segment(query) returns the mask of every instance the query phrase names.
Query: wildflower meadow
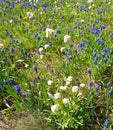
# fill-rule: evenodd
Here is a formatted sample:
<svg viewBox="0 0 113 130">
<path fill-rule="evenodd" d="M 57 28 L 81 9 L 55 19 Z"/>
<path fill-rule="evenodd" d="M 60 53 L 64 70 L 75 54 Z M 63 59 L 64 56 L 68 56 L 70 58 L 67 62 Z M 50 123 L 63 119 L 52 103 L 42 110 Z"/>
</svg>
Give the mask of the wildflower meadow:
<svg viewBox="0 0 113 130">
<path fill-rule="evenodd" d="M 0 117 L 3 115 L 10 121 L 16 117 L 16 121 L 12 121 L 13 126 L 5 122 L 0 118 L 0 130 L 113 130 L 113 0 L 0 0 Z M 7 129 L 3 124 L 7 125 Z M 27 118 L 25 117 L 27 112 Z M 23 120 L 20 122 L 23 117 Z"/>
</svg>

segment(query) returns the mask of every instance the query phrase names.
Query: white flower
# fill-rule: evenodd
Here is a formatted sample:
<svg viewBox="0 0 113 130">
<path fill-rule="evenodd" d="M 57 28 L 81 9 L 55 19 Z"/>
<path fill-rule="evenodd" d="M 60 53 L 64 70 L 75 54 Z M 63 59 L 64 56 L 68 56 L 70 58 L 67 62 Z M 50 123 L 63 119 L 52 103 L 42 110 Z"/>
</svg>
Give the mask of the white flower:
<svg viewBox="0 0 113 130">
<path fill-rule="evenodd" d="M 69 104 L 70 102 L 68 98 L 65 98 L 62 100 L 63 104 Z"/>
<path fill-rule="evenodd" d="M 78 86 L 73 86 L 72 88 L 72 92 L 78 92 Z"/>
<path fill-rule="evenodd" d="M 78 1 L 76 4 L 77 5 L 79 5 Z"/>
<path fill-rule="evenodd" d="M 84 23 L 84 21 L 85 20 L 81 19 L 81 23 Z"/>
<path fill-rule="evenodd" d="M 34 17 L 34 14 L 31 12 L 27 12 L 27 17 L 30 19 Z"/>
<path fill-rule="evenodd" d="M 84 88 L 85 86 L 84 82 L 83 84 L 82 82 L 80 85 L 81 88 Z"/>
<path fill-rule="evenodd" d="M 72 81 L 73 77 L 72 76 L 68 76 L 67 81 Z"/>
<path fill-rule="evenodd" d="M 89 6 L 89 11 L 92 7 L 93 6 Z"/>
<path fill-rule="evenodd" d="M 0 48 L 3 48 L 5 46 L 2 44 L 0 44 Z"/>
<path fill-rule="evenodd" d="M 40 59 L 43 59 L 43 55 L 40 55 Z"/>
<path fill-rule="evenodd" d="M 28 68 L 29 65 L 27 64 L 25 64 L 25 68 Z"/>
<path fill-rule="evenodd" d="M 64 43 L 69 42 L 71 38 L 69 35 L 65 35 L 64 38 Z"/>
<path fill-rule="evenodd" d="M 66 81 L 66 86 L 70 85 L 71 82 L 70 81 Z"/>
<path fill-rule="evenodd" d="M 43 47 L 46 49 L 50 46 L 47 44 Z"/>
<path fill-rule="evenodd" d="M 52 36 L 53 35 L 55 31 L 53 29 L 47 28 L 46 29 L 46 36 L 47 38 Z"/>
<path fill-rule="evenodd" d="M 60 93 L 56 93 L 55 95 L 54 93 L 54 98 L 57 99 L 58 99 L 62 96 L 61 95 Z"/>
<path fill-rule="evenodd" d="M 54 114 L 55 113 L 57 112 L 59 108 L 57 104 L 56 104 L 52 106 L 51 105 L 51 110 Z"/>
<path fill-rule="evenodd" d="M 59 88 L 63 91 L 66 91 L 67 87 L 68 86 L 62 86 Z"/>
<path fill-rule="evenodd" d="M 10 23 L 12 24 L 13 22 L 12 18 L 9 22 Z"/>
<path fill-rule="evenodd" d="M 92 0 L 88 0 L 87 3 L 92 3 L 94 1 Z"/>
<path fill-rule="evenodd" d="M 40 54 L 43 50 L 43 48 L 41 46 L 39 49 Z"/>
<path fill-rule="evenodd" d="M 34 3 L 38 3 L 40 1 L 38 0 L 34 0 Z M 32 3 L 32 0 L 29 0 L 30 3 Z"/>
<path fill-rule="evenodd" d="M 48 85 L 52 85 L 53 83 L 53 81 L 52 80 L 48 80 Z"/>
<path fill-rule="evenodd" d="M 63 52 L 65 48 L 66 47 L 61 47 L 60 51 Z"/>
</svg>

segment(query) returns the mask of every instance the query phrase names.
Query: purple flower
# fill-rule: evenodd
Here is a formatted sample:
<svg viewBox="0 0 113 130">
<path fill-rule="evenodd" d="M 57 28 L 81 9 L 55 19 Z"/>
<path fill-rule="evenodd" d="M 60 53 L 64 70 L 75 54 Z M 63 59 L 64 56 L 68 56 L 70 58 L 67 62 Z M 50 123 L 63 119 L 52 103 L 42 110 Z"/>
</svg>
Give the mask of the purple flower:
<svg viewBox="0 0 113 130">
<path fill-rule="evenodd" d="M 109 81 L 107 84 L 107 87 L 110 87 L 111 85 L 111 83 Z"/>
<path fill-rule="evenodd" d="M 61 32 L 58 28 L 57 33 L 59 33 L 60 35 Z"/>
<path fill-rule="evenodd" d="M 109 53 L 111 56 L 113 54 L 113 50 L 110 50 Z"/>
<path fill-rule="evenodd" d="M 112 95 L 112 91 L 109 91 L 108 94 L 109 95 L 111 96 Z"/>
<path fill-rule="evenodd" d="M 28 98 L 28 93 L 23 93 L 22 96 L 26 98 L 27 96 Z"/>
<path fill-rule="evenodd" d="M 105 56 L 105 52 L 102 52 L 102 56 L 104 59 Z"/>
<path fill-rule="evenodd" d="M 10 81 L 10 84 L 14 85 L 14 80 L 12 79 L 8 80 Z"/>
<path fill-rule="evenodd" d="M 27 52 L 25 50 L 24 52 L 24 56 L 27 56 Z"/>
<path fill-rule="evenodd" d="M 14 51 L 14 49 L 12 48 L 10 48 L 10 53 L 13 53 Z"/>
<path fill-rule="evenodd" d="M 37 66 L 32 67 L 35 69 L 33 70 L 37 72 L 38 68 L 37 70 Z"/>
<path fill-rule="evenodd" d="M 106 63 L 108 62 L 108 58 L 106 56 L 104 59 L 105 64 Z"/>
<path fill-rule="evenodd" d="M 72 57 L 73 58 L 70 54 L 68 57 L 69 61 L 72 61 Z"/>
<path fill-rule="evenodd" d="M 94 64 L 97 64 L 97 59 L 95 59 L 94 62 Z"/>
<path fill-rule="evenodd" d="M 104 30 L 106 28 L 105 25 L 100 25 L 101 30 Z"/>
<path fill-rule="evenodd" d="M 48 64 L 46 64 L 46 68 L 49 69 L 50 65 Z"/>
<path fill-rule="evenodd" d="M 97 91 L 99 89 L 99 85 L 96 85 L 95 88 Z"/>
<path fill-rule="evenodd" d="M 89 84 L 90 87 L 94 86 L 93 85 L 93 81 L 90 81 Z"/>
<path fill-rule="evenodd" d="M 92 70 L 91 68 L 88 68 L 87 72 L 90 74 L 91 74 Z"/>
<path fill-rule="evenodd" d="M 1 82 L 0 84 L 0 88 L 3 88 L 3 84 Z"/>
<path fill-rule="evenodd" d="M 15 88 L 16 93 L 19 94 L 20 94 L 20 92 L 21 90 L 19 85 L 16 85 Z"/>
<path fill-rule="evenodd" d="M 105 126 L 108 127 L 109 123 L 108 119 L 106 119 L 104 123 Z"/>
</svg>

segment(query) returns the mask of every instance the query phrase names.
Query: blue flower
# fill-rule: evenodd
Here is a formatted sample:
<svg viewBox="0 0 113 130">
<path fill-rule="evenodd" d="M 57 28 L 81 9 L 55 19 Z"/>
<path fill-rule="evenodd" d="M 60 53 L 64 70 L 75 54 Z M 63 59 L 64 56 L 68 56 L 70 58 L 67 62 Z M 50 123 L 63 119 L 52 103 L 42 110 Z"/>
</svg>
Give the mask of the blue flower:
<svg viewBox="0 0 113 130">
<path fill-rule="evenodd" d="M 99 89 L 99 85 L 96 85 L 95 88 L 97 91 Z"/>
<path fill-rule="evenodd" d="M 12 48 L 10 48 L 10 53 L 13 53 L 14 51 L 14 49 Z"/>
<path fill-rule="evenodd" d="M 26 96 L 27 98 L 29 94 L 27 93 L 23 93 L 22 96 L 26 98 Z"/>
<path fill-rule="evenodd" d="M 48 64 L 46 64 L 46 68 L 49 69 L 50 67 L 50 65 Z"/>
<path fill-rule="evenodd" d="M 92 73 L 92 69 L 90 68 L 89 67 L 87 71 L 90 75 Z"/>
<path fill-rule="evenodd" d="M 70 17 L 72 20 L 74 18 L 74 14 L 73 13 Z"/>
<path fill-rule="evenodd" d="M 113 50 L 110 50 L 109 53 L 111 56 L 113 54 Z"/>
<path fill-rule="evenodd" d="M 104 59 L 105 56 L 105 52 L 102 52 L 102 56 Z"/>
<path fill-rule="evenodd" d="M 37 70 L 37 66 L 32 67 L 35 69 L 33 70 L 37 72 L 38 68 Z"/>
<path fill-rule="evenodd" d="M 11 79 L 9 80 L 10 84 L 14 85 L 14 81 L 15 80 Z"/>
<path fill-rule="evenodd" d="M 15 92 L 16 90 L 17 94 L 21 94 L 20 93 L 21 90 L 19 85 L 16 85 L 15 88 Z"/>
<path fill-rule="evenodd" d="M 25 50 L 24 52 L 24 56 L 27 56 L 27 52 Z"/>
<path fill-rule="evenodd" d="M 100 25 L 101 30 L 104 30 L 106 28 L 105 25 Z"/>
<path fill-rule="evenodd" d="M 59 33 L 60 35 L 61 32 L 58 28 L 57 33 Z"/>
<path fill-rule="evenodd" d="M 109 123 L 108 119 L 106 119 L 104 123 L 105 126 L 108 127 Z"/>
<path fill-rule="evenodd" d="M 3 84 L 1 82 L 0 84 L 0 88 L 3 88 Z"/>
<path fill-rule="evenodd" d="M 109 95 L 111 96 L 112 95 L 112 91 L 109 91 L 108 94 Z"/>
<path fill-rule="evenodd" d="M 94 64 L 98 64 L 96 63 L 98 62 L 96 58 L 94 61 Z"/>
<path fill-rule="evenodd" d="M 90 87 L 94 86 L 93 85 L 93 81 L 90 81 L 89 84 Z"/>
<path fill-rule="evenodd" d="M 110 87 L 111 85 L 111 83 L 109 81 L 107 84 L 107 87 Z"/>
<path fill-rule="evenodd" d="M 113 31 L 111 34 L 110 32 L 110 37 L 113 37 Z"/>
<path fill-rule="evenodd" d="M 72 57 L 73 58 L 70 54 L 68 57 L 69 61 L 72 61 Z"/>
<path fill-rule="evenodd" d="M 104 59 L 105 64 L 106 63 L 108 62 L 108 58 L 106 56 Z"/>
<path fill-rule="evenodd" d="M 106 47 L 102 50 L 105 52 L 109 51 L 108 50 L 108 47 Z"/>
</svg>

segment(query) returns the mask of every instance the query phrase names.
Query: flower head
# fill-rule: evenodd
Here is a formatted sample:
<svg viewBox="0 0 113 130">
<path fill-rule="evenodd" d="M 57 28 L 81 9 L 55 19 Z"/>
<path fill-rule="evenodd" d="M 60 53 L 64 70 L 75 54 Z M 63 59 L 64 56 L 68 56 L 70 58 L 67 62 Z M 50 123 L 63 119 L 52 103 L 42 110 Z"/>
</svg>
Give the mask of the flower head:
<svg viewBox="0 0 113 130">
<path fill-rule="evenodd" d="M 78 92 L 78 86 L 73 86 L 72 89 L 73 94 L 74 92 Z"/>
<path fill-rule="evenodd" d="M 62 96 L 61 95 L 60 93 L 56 93 L 55 95 L 54 93 L 54 98 L 57 99 L 58 99 Z"/>
<path fill-rule="evenodd" d="M 47 38 L 52 36 L 53 35 L 55 31 L 53 29 L 47 28 L 46 29 L 46 36 Z"/>
<path fill-rule="evenodd" d="M 57 104 L 56 104 L 52 106 L 51 105 L 51 110 L 54 114 L 55 113 L 57 112 L 59 108 Z"/>
<path fill-rule="evenodd" d="M 16 85 L 15 88 L 16 93 L 19 94 L 20 94 L 20 92 L 21 90 L 19 85 Z"/>
<path fill-rule="evenodd" d="M 34 14 L 31 12 L 27 12 L 27 17 L 30 19 L 34 17 Z"/>
<path fill-rule="evenodd" d="M 65 35 L 64 38 L 64 43 L 66 43 L 70 41 L 71 37 L 69 35 Z"/>
<path fill-rule="evenodd" d="M 63 104 L 69 104 L 70 102 L 68 98 L 65 98 L 62 100 Z"/>
<path fill-rule="evenodd" d="M 53 81 L 52 80 L 48 80 L 48 85 L 52 85 L 53 83 Z"/>
</svg>

